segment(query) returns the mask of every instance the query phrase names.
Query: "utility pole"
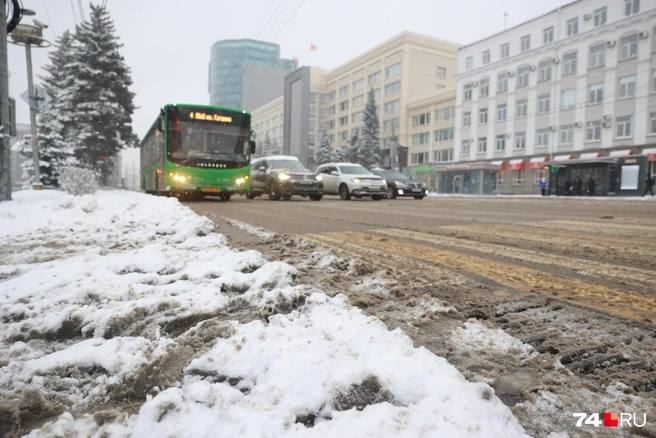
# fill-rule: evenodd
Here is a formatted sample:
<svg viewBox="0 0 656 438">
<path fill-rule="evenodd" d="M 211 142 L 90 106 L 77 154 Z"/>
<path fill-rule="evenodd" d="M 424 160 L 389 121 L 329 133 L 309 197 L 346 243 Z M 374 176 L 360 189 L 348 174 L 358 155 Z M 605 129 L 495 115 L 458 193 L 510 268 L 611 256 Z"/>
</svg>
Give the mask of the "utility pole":
<svg viewBox="0 0 656 438">
<path fill-rule="evenodd" d="M 0 0 L 0 201 L 11 200 L 10 151 L 9 137 L 10 133 L 9 118 L 8 69 L 7 42 L 7 31 L 6 0 Z"/>
<path fill-rule="evenodd" d="M 32 156 L 34 172 L 33 189 L 42 189 L 40 177 L 39 154 L 37 133 L 36 115 L 39 97 L 35 95 L 33 80 L 32 63 L 31 50 L 32 46 L 39 47 L 46 47 L 50 44 L 42 38 L 42 30 L 46 25 L 35 25 L 19 24 L 11 34 L 13 43 L 19 45 L 24 45 L 26 49 L 26 55 L 28 82 L 28 88 L 30 115 Z"/>
</svg>

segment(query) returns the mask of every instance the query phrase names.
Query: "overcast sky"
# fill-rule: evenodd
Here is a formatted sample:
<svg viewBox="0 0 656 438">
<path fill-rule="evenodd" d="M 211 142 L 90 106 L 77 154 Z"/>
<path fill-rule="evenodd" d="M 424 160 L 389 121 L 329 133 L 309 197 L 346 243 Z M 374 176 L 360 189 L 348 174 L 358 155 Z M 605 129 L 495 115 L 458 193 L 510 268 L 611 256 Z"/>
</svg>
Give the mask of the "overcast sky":
<svg viewBox="0 0 656 438">
<path fill-rule="evenodd" d="M 299 65 L 311 65 L 331 69 L 406 29 L 465 45 L 504 29 L 504 12 L 508 13 L 507 23 L 509 27 L 565 4 L 569 0 L 403 0 L 235 0 L 106 0 L 123 46 L 122 53 L 131 69 L 137 109 L 134 115 L 134 128 L 140 137 L 144 135 L 162 105 L 169 102 L 208 103 L 207 78 L 210 46 L 214 41 L 229 38 L 255 38 L 280 44 L 282 57 L 299 59 Z M 44 35 L 51 42 L 66 29 L 73 30 L 76 22 L 80 20 L 80 2 L 85 14 L 89 12 L 89 1 L 73 0 L 23 0 L 24 7 L 35 11 L 39 20 L 50 25 Z M 29 121 L 28 107 L 18 96 L 27 89 L 25 48 L 9 45 L 10 94 L 18 101 L 17 119 L 20 123 Z M 35 75 L 40 75 L 50 49 L 34 49 L 33 54 Z M 316 44 L 317 51 L 309 51 L 310 44 Z M 31 23 L 31 17 L 25 17 L 24 22 Z"/>
</svg>

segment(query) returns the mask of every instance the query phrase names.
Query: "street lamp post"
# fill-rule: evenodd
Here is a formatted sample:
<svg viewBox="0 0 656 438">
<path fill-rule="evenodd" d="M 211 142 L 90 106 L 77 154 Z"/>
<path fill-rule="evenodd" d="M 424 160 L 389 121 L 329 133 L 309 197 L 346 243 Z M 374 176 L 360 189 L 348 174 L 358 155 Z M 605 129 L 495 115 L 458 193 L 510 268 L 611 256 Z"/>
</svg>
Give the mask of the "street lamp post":
<svg viewBox="0 0 656 438">
<path fill-rule="evenodd" d="M 40 179 L 39 156 L 36 117 L 39 96 L 36 96 L 34 91 L 31 50 L 32 46 L 39 47 L 48 47 L 49 43 L 43 39 L 42 31 L 45 25 L 39 23 L 39 25 L 18 24 L 11 34 L 12 43 L 25 46 L 26 50 L 27 73 L 28 79 L 28 88 L 30 115 L 31 140 L 34 175 L 33 187 L 36 189 L 42 188 Z"/>
</svg>

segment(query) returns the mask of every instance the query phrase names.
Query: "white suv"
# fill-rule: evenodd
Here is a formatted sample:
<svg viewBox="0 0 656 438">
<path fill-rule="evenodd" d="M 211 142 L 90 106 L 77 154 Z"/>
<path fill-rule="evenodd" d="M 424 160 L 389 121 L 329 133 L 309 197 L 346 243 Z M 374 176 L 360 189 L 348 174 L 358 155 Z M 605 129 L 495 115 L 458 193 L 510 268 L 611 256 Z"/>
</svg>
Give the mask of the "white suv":
<svg viewBox="0 0 656 438">
<path fill-rule="evenodd" d="M 349 200 L 352 196 L 358 198 L 365 196 L 370 196 L 374 200 L 379 200 L 386 197 L 387 187 L 387 182 L 379 176 L 375 175 L 361 165 L 352 163 L 327 163 L 318 166 L 315 172 L 323 183 L 323 190 L 324 194 L 339 194 L 342 200 Z"/>
</svg>

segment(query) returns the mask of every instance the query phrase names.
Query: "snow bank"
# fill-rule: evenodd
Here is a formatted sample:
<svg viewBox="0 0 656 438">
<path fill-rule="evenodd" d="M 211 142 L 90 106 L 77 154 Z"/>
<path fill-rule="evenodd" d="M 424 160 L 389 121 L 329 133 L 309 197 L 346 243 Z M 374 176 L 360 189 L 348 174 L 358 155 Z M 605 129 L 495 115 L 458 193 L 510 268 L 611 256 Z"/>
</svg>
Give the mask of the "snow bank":
<svg viewBox="0 0 656 438">
<path fill-rule="evenodd" d="M 480 323 L 471 321 L 464 322 L 464 327 L 458 327 L 453 330 L 451 337 L 451 342 L 456 349 L 472 351 L 488 351 L 492 350 L 502 353 L 518 354 L 527 358 L 536 353 L 530 345 L 522 343 L 519 339 L 513 337 L 500 329 L 491 329 Z"/>
</svg>

